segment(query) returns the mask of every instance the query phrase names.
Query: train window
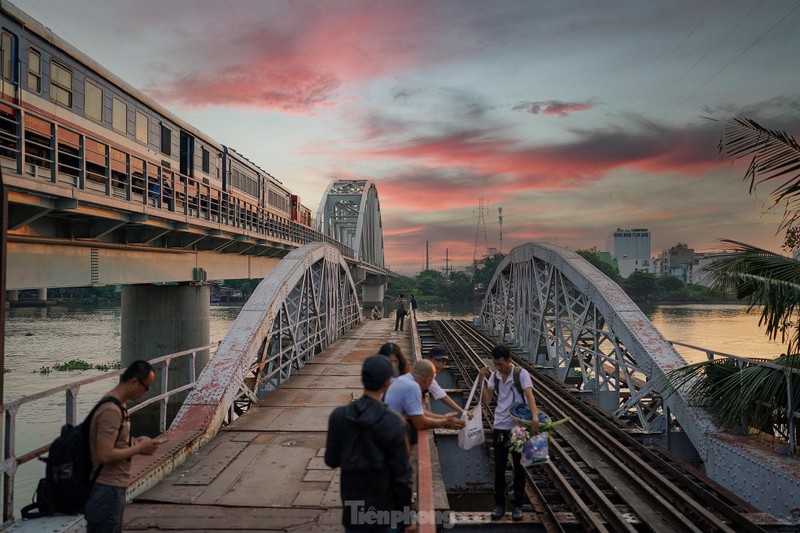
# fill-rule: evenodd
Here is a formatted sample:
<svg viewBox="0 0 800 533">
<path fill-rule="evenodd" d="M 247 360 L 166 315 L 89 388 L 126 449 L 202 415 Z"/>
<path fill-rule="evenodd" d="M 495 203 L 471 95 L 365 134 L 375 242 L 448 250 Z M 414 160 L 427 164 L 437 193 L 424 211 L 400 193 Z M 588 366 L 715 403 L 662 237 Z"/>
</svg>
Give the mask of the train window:
<svg viewBox="0 0 800 533">
<path fill-rule="evenodd" d="M 13 53 L 13 37 L 11 33 L 3 31 L 0 40 L 0 50 L 2 53 L 2 63 L 0 64 L 0 68 L 2 71 L 2 78 L 8 81 L 13 81 L 13 71 L 14 63 L 12 55 Z"/>
<path fill-rule="evenodd" d="M 100 87 L 88 79 L 86 79 L 85 86 L 85 114 L 87 117 L 99 122 L 102 122 L 103 116 L 103 91 Z"/>
<path fill-rule="evenodd" d="M 167 155 L 171 155 L 171 131 L 163 124 L 161 124 L 161 152 Z"/>
<path fill-rule="evenodd" d="M 210 154 L 208 150 L 204 147 L 202 147 L 202 171 L 206 173 L 210 173 Z"/>
<path fill-rule="evenodd" d="M 147 115 L 142 112 L 137 110 L 136 113 L 136 137 L 137 141 L 143 144 L 148 144 L 148 119 Z"/>
<path fill-rule="evenodd" d="M 28 89 L 33 92 L 37 93 L 41 93 L 41 56 L 39 52 L 32 48 L 29 48 L 28 61 Z"/>
<path fill-rule="evenodd" d="M 112 104 L 112 128 L 122 133 L 127 133 L 127 105 L 121 100 L 115 97 L 114 96 Z"/>
<path fill-rule="evenodd" d="M 50 91 L 51 99 L 62 105 L 68 107 L 72 107 L 73 88 L 72 73 L 68 68 L 53 60 L 51 61 L 50 78 Z"/>
</svg>

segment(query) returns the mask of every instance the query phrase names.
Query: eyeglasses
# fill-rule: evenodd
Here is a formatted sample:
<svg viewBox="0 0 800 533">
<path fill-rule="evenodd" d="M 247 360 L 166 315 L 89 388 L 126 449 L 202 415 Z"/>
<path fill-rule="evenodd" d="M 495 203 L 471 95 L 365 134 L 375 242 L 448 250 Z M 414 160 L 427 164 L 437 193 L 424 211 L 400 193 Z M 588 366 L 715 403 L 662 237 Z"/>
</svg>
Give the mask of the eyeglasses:
<svg viewBox="0 0 800 533">
<path fill-rule="evenodd" d="M 144 387 L 146 391 L 149 391 L 151 387 L 143 382 L 141 379 L 137 378 L 137 381 Z"/>
</svg>

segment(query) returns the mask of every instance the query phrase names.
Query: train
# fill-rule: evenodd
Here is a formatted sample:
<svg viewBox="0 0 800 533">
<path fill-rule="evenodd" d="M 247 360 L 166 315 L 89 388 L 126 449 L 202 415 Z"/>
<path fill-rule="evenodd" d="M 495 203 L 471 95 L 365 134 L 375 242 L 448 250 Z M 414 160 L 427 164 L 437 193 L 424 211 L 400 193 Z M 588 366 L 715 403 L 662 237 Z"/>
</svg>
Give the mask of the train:
<svg viewBox="0 0 800 533">
<path fill-rule="evenodd" d="M 0 166 L 24 175 L 42 178 L 119 198 L 148 204 L 151 209 L 162 209 L 240 226 L 267 228 L 300 226 L 314 230 L 315 221 L 311 211 L 287 186 L 232 147 L 222 144 L 196 129 L 94 61 L 9 2 L 0 0 L 0 90 Z"/>
</svg>

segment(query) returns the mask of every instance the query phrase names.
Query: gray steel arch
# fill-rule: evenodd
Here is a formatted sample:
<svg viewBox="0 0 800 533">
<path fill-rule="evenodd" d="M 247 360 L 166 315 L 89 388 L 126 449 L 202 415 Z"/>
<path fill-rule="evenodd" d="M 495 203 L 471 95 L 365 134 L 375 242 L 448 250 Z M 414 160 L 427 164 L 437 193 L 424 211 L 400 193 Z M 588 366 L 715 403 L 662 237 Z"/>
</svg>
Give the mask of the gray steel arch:
<svg viewBox="0 0 800 533">
<path fill-rule="evenodd" d="M 329 185 L 322 197 L 317 216 L 319 231 L 345 244 L 353 249 L 355 258 L 376 266 L 384 267 L 384 248 L 380 204 L 375 184 L 369 180 L 334 180 Z"/>
<path fill-rule="evenodd" d="M 687 364 L 618 285 L 574 252 L 545 243 L 529 243 L 513 249 L 498 267 L 488 288 L 481 310 L 480 321 L 489 333 L 517 346 L 533 364 L 551 368 L 558 379 L 576 384 L 584 394 L 616 415 L 636 422 L 645 431 L 660 431 L 666 427 L 661 397 L 653 394 L 654 390 L 667 384 L 661 378 L 671 370 Z M 702 457 L 705 451 L 705 434 L 715 429 L 707 414 L 691 407 L 679 393 L 668 398 L 667 403 Z"/>
<path fill-rule="evenodd" d="M 169 429 L 201 428 L 212 436 L 225 421 L 232 419 L 290 377 L 311 359 L 362 320 L 358 296 L 346 262 L 335 248 L 323 243 L 312 243 L 290 252 L 281 262 L 258 286 L 218 347 L 216 356 L 206 366 Z"/>
<path fill-rule="evenodd" d="M 788 516 L 797 505 L 796 495 L 800 493 L 800 478 L 786 473 L 789 467 L 776 453 L 772 456 L 760 446 L 750 447 L 738 437 L 721 432 L 713 423 L 708 412 L 689 404 L 682 390 L 663 399 L 659 394 L 666 385 L 664 374 L 686 363 L 619 286 L 574 252 L 545 243 L 529 243 L 513 249 L 498 267 L 488 288 L 478 320 L 490 334 L 502 339 L 544 370 L 550 368 L 561 380 L 578 385 L 580 395 L 597 402 L 626 422 L 639 422 L 642 439 L 658 442 L 669 449 L 680 447 L 685 458 L 687 437 L 708 476 L 760 509 L 780 517 Z M 682 431 L 674 429 L 676 420 Z"/>
</svg>

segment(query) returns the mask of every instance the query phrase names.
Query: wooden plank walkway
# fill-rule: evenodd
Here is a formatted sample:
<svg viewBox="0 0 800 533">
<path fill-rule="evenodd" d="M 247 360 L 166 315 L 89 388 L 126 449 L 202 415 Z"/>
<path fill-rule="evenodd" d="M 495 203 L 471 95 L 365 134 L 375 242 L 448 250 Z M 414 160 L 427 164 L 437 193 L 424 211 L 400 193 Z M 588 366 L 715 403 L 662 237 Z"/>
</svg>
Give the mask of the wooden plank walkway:
<svg viewBox="0 0 800 533">
<path fill-rule="evenodd" d="M 319 355 L 247 413 L 225 428 L 193 457 L 157 485 L 139 496 L 126 508 L 124 529 L 132 531 L 320 531 L 342 531 L 339 489 L 339 471 L 328 468 L 323 461 L 328 416 L 335 407 L 345 404 L 361 395 L 360 368 L 365 358 L 376 353 L 382 344 L 388 341 L 397 342 L 407 354 L 411 351 L 410 326 L 403 332 L 393 332 L 393 320 L 367 320 Z"/>
</svg>

